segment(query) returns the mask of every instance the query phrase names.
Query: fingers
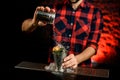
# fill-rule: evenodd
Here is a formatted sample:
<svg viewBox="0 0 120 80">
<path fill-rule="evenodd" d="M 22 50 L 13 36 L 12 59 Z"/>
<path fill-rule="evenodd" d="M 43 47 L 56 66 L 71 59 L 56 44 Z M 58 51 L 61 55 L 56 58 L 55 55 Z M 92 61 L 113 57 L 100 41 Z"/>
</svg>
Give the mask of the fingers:
<svg viewBox="0 0 120 80">
<path fill-rule="evenodd" d="M 77 65 L 73 65 L 72 67 L 73 69 L 77 68 Z"/>
<path fill-rule="evenodd" d="M 44 11 L 46 12 L 50 12 L 50 8 L 48 7 L 49 6 L 45 7 Z"/>
<path fill-rule="evenodd" d="M 36 9 L 36 11 L 44 11 L 45 8 L 42 6 L 38 6 Z"/>
<path fill-rule="evenodd" d="M 52 13 L 55 13 L 55 10 L 54 9 L 50 9 L 50 7 L 46 6 L 44 9 L 44 11 Z"/>
<path fill-rule="evenodd" d="M 55 10 L 53 9 L 50 10 L 51 13 L 55 13 Z"/>
<path fill-rule="evenodd" d="M 65 58 L 63 64 L 62 63 L 63 68 L 69 68 L 67 67 L 72 68 L 76 68 L 78 63 L 77 62 L 76 58 L 75 58 L 74 54 L 71 54 Z"/>
<path fill-rule="evenodd" d="M 50 13 L 55 13 L 55 10 L 54 9 L 50 9 L 50 7 L 46 6 L 47 7 L 42 6 L 38 6 L 35 11 L 34 14 L 32 21 L 33 24 L 35 24 L 35 23 L 40 26 L 44 26 L 47 25 L 47 22 L 40 20 L 37 19 L 37 17 L 38 11 L 42 11 Z"/>
<path fill-rule="evenodd" d="M 36 8 L 36 11 L 42 11 L 54 13 L 56 11 L 54 9 L 50 9 L 50 7 L 46 6 L 47 7 L 42 6 L 40 6 Z"/>
<path fill-rule="evenodd" d="M 43 21 L 39 21 L 38 24 L 38 25 L 43 26 L 47 25 L 47 22 Z"/>
<path fill-rule="evenodd" d="M 74 56 L 74 54 L 70 54 L 70 55 L 64 58 L 64 62 L 65 62 L 73 58 Z"/>
<path fill-rule="evenodd" d="M 72 62 L 73 59 L 70 60 L 63 63 L 63 68 L 69 68 L 67 67 L 71 68 L 73 68 L 71 67 L 75 65 L 73 61 Z"/>
<path fill-rule="evenodd" d="M 34 14 L 32 22 L 35 23 L 39 22 L 37 20 L 37 15 L 38 11 L 44 11 L 44 7 L 42 6 L 38 6 L 35 11 Z"/>
</svg>

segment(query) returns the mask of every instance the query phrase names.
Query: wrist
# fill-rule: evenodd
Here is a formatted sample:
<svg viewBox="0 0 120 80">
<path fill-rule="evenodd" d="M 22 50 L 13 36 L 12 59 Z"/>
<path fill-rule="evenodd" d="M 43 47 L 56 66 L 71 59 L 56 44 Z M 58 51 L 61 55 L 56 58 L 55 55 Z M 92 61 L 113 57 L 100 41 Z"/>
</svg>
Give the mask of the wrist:
<svg viewBox="0 0 120 80">
<path fill-rule="evenodd" d="M 36 23 L 32 23 L 32 26 L 35 27 L 38 25 Z"/>
<path fill-rule="evenodd" d="M 80 63 L 78 55 L 75 56 L 75 57 L 78 64 Z"/>
<path fill-rule="evenodd" d="M 33 18 L 31 21 L 31 25 L 32 27 L 36 27 L 38 25 L 38 21 L 35 21 Z"/>
<path fill-rule="evenodd" d="M 38 25 L 34 23 L 32 23 L 32 27 L 33 25 L 34 27 Z"/>
</svg>

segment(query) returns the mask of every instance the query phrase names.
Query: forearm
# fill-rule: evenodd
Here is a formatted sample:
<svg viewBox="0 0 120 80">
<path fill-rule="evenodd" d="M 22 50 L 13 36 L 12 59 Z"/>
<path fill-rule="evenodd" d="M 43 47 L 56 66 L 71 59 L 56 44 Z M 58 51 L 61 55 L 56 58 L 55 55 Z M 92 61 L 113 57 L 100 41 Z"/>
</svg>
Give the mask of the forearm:
<svg viewBox="0 0 120 80">
<path fill-rule="evenodd" d="M 87 47 L 83 52 L 77 55 L 76 56 L 76 57 L 78 64 L 82 63 L 82 62 L 87 60 L 91 58 L 95 53 L 95 49 L 92 47 Z"/>
<path fill-rule="evenodd" d="M 22 31 L 26 32 L 30 32 L 34 31 L 37 27 L 38 26 L 34 24 L 32 20 L 33 19 L 29 19 L 25 20 L 22 24 Z"/>
</svg>

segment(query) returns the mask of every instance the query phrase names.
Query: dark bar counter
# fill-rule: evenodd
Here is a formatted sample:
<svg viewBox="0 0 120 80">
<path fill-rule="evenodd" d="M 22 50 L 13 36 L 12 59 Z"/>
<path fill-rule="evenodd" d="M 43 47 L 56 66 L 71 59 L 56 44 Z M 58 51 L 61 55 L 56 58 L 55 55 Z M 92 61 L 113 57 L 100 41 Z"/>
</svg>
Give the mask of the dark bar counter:
<svg viewBox="0 0 120 80">
<path fill-rule="evenodd" d="M 48 71 L 44 69 L 44 67 L 46 64 L 37 63 L 24 61 L 22 62 L 21 62 L 14 67 L 15 69 L 15 77 L 14 75 L 15 80 L 119 80 L 118 77 L 119 79 L 117 72 L 115 72 L 120 70 L 116 68 L 117 69 L 107 68 L 87 68 L 79 67 L 77 68 L 77 72 L 73 73 L 64 73 L 61 75 L 57 75 L 52 73 L 52 71 Z"/>
</svg>

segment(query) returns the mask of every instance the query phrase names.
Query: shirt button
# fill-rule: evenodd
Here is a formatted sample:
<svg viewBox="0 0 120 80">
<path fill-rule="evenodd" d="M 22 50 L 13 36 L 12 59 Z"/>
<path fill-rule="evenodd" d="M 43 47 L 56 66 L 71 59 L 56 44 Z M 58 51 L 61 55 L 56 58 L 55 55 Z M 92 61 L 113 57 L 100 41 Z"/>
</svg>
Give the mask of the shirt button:
<svg viewBox="0 0 120 80">
<path fill-rule="evenodd" d="M 73 23 L 71 23 L 71 26 L 73 26 Z"/>
<path fill-rule="evenodd" d="M 71 34 L 67 35 L 70 37 L 71 37 Z"/>
<path fill-rule="evenodd" d="M 70 47 L 71 46 L 66 46 L 67 51 Z"/>
<path fill-rule="evenodd" d="M 76 11 L 71 12 L 74 14 L 75 12 Z"/>
</svg>

